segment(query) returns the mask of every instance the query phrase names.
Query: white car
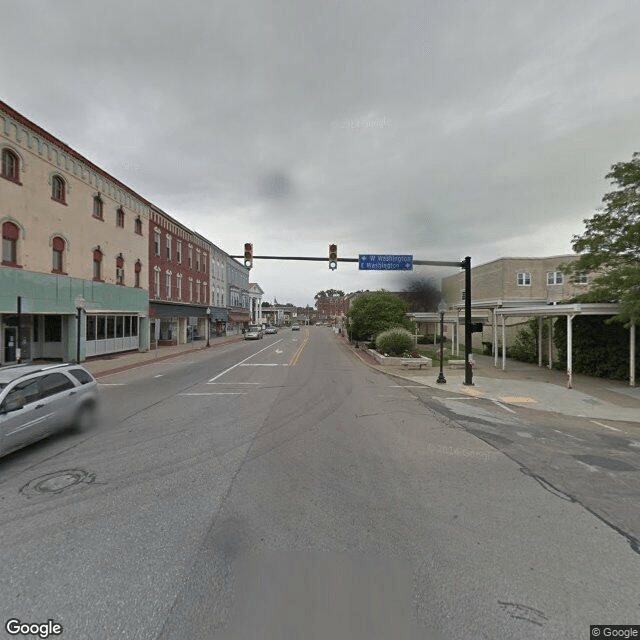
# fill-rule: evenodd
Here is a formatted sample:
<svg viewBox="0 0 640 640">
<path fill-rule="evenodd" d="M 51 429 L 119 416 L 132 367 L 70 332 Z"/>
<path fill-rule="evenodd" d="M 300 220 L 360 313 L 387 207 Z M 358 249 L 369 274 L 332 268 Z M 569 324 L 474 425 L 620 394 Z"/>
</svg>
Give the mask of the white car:
<svg viewBox="0 0 640 640">
<path fill-rule="evenodd" d="M 254 339 L 261 339 L 264 337 L 264 333 L 262 329 L 259 325 L 250 325 L 245 334 L 244 338 L 245 340 Z"/>
<path fill-rule="evenodd" d="M 79 431 L 88 429 L 95 423 L 98 398 L 97 383 L 91 374 L 82 366 L 75 364 L 54 364 L 50 365 L 15 365 L 0 369 L 0 457 L 38 440 L 42 439 L 55 432 L 74 426 Z"/>
<path fill-rule="evenodd" d="M 292 331 L 299 331 L 300 329 L 300 325 L 298 324 L 293 324 L 291 328 Z"/>
</svg>

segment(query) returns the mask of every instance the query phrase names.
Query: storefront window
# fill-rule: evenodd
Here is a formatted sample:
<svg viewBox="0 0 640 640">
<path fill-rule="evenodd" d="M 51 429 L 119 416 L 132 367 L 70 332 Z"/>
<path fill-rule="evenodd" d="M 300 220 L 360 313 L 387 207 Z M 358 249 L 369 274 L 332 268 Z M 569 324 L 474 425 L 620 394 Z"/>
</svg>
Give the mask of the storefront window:
<svg viewBox="0 0 640 640">
<path fill-rule="evenodd" d="M 115 317 L 113 316 L 107 316 L 107 339 L 111 339 L 115 338 Z"/>
<path fill-rule="evenodd" d="M 86 325 L 86 341 L 94 341 L 96 338 L 96 316 L 92 315 L 88 315 Z"/>
<path fill-rule="evenodd" d="M 106 339 L 106 316 L 97 316 L 97 339 L 102 340 Z"/>
<path fill-rule="evenodd" d="M 131 335 L 131 316 L 125 316 L 124 321 L 125 319 L 124 330 L 124 336 L 126 337 L 130 337 Z"/>
<path fill-rule="evenodd" d="M 133 336 L 137 336 L 138 334 L 138 320 L 137 316 L 132 316 L 131 319 L 131 335 Z"/>
<path fill-rule="evenodd" d="M 124 337 L 124 316 L 116 316 L 116 338 L 120 338 Z"/>
</svg>

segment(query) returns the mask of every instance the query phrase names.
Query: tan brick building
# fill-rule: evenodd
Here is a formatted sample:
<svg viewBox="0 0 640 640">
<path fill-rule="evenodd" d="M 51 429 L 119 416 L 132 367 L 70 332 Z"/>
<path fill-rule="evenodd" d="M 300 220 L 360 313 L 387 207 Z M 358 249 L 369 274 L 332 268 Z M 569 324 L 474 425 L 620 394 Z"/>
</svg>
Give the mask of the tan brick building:
<svg viewBox="0 0 640 640">
<path fill-rule="evenodd" d="M 2 158 L 0 174 L 0 228 L 2 232 L 2 264 L 0 268 L 0 363 L 37 358 L 77 358 L 77 305 L 86 304 L 86 312 L 81 312 L 81 356 L 148 347 L 148 285 L 147 244 L 149 202 L 59 140 L 0 101 L 0 151 Z"/>
<path fill-rule="evenodd" d="M 483 342 L 493 342 L 494 310 L 498 308 L 551 304 L 570 299 L 588 290 L 592 278 L 592 274 L 581 274 L 579 283 L 572 283 L 566 274 L 562 273 L 561 265 L 573 262 L 579 258 L 576 254 L 543 257 L 504 257 L 472 268 L 471 278 L 472 296 L 472 305 L 474 316 L 480 315 L 485 318 L 483 332 L 473 334 L 473 347 L 481 347 Z M 466 293 L 464 280 L 465 273 L 463 271 L 442 279 L 443 300 L 452 308 L 460 310 L 462 324 Z M 527 323 L 528 317 L 517 317 L 508 319 L 508 335 L 510 341 L 519 329 Z"/>
</svg>

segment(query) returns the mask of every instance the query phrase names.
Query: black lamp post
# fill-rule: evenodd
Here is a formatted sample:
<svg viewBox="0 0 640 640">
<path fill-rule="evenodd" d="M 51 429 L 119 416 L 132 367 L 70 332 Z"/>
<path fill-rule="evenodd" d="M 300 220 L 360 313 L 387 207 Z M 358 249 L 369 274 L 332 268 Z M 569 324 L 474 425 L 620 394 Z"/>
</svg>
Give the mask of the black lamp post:
<svg viewBox="0 0 640 640">
<path fill-rule="evenodd" d="M 447 303 L 441 302 L 438 306 L 438 311 L 440 314 L 440 368 L 439 375 L 436 382 L 439 383 L 446 383 L 445 377 L 443 373 L 443 340 L 444 318 L 444 314 L 448 307 Z"/>
<path fill-rule="evenodd" d="M 211 308 L 207 307 L 206 311 L 207 317 L 207 348 L 211 347 L 210 346 L 210 320 Z"/>
</svg>

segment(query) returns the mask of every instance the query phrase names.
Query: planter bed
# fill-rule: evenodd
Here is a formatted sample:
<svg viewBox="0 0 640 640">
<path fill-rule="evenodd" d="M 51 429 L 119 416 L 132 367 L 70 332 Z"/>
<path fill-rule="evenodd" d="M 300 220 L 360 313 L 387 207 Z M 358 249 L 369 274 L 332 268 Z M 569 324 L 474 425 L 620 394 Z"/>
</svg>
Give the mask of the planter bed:
<svg viewBox="0 0 640 640">
<path fill-rule="evenodd" d="M 368 353 L 374 357 L 378 363 L 384 366 L 397 367 L 405 367 L 409 368 L 413 366 L 421 368 L 424 367 L 432 367 L 432 359 L 424 356 L 421 356 L 417 358 L 407 358 L 401 357 L 385 356 L 372 349 L 368 349 Z"/>
</svg>

